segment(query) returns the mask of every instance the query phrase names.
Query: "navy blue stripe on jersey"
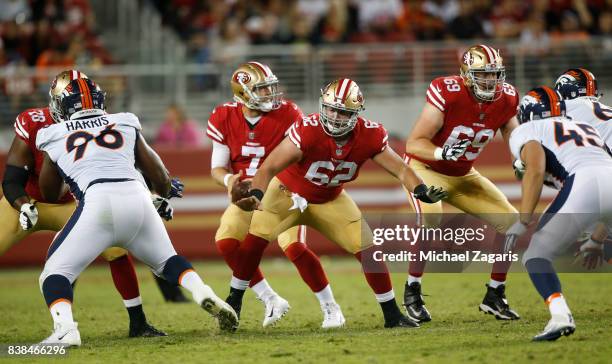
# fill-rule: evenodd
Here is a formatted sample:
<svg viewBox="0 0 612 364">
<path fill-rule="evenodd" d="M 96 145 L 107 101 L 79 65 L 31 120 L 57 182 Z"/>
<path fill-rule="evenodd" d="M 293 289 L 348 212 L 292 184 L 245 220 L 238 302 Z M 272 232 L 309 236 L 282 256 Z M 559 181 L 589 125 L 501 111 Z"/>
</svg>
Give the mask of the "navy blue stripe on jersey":
<svg viewBox="0 0 612 364">
<path fill-rule="evenodd" d="M 538 224 L 536 231 L 538 231 L 543 228 L 562 207 L 565 203 L 571 192 L 575 175 L 571 175 L 565 179 L 563 186 L 554 200 L 547 210 L 545 211 Z"/>
<path fill-rule="evenodd" d="M 80 217 L 83 210 L 84 201 L 80 200 L 75 210 L 69 219 L 66 224 L 58 234 L 50 246 L 47 253 L 47 261 L 51 256 L 60 246 L 74 227 L 78 221 Z"/>
<path fill-rule="evenodd" d="M 546 163 L 545 171 L 551 175 L 556 179 L 563 183 L 568 176 L 568 172 L 561 164 L 558 160 L 553 152 L 542 145 L 545 153 Z"/>
<path fill-rule="evenodd" d="M 83 193 L 80 189 L 77 183 L 62 170 L 58 164 L 57 168 L 60 175 L 63 179 L 68 185 L 70 189 L 70 191 L 77 200 L 80 201 L 83 199 Z"/>
<path fill-rule="evenodd" d="M 132 181 L 135 179 L 129 178 L 102 178 L 91 181 L 88 185 L 87 189 L 96 184 L 103 183 L 110 183 L 125 182 Z"/>
</svg>

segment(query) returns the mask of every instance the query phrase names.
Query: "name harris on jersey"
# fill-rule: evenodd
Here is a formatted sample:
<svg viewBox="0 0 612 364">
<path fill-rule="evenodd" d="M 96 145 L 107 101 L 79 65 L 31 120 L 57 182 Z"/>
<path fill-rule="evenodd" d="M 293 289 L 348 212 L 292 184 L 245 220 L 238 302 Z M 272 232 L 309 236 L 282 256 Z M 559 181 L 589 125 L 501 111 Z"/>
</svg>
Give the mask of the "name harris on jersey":
<svg viewBox="0 0 612 364">
<path fill-rule="evenodd" d="M 101 116 L 94 119 L 80 120 L 71 120 L 63 123 L 68 131 L 73 131 L 81 129 L 95 128 L 105 126 L 111 122 L 105 116 Z"/>
</svg>

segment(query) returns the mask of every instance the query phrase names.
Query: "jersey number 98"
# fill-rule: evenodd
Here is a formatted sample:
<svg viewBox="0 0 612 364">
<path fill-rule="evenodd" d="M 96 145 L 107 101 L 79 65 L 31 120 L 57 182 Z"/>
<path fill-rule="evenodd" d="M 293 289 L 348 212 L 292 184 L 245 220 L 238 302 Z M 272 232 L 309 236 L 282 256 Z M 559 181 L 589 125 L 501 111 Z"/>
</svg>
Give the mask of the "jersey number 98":
<svg viewBox="0 0 612 364">
<path fill-rule="evenodd" d="M 120 132 L 113 130 L 114 124 L 108 126 L 96 136 L 88 132 L 81 130 L 71 134 L 67 139 L 66 144 L 66 148 L 69 153 L 76 149 L 74 160 L 75 162 L 82 158 L 86 150 L 88 143 L 93 140 L 98 146 L 110 149 L 118 149 L 123 146 L 124 140 Z"/>
</svg>

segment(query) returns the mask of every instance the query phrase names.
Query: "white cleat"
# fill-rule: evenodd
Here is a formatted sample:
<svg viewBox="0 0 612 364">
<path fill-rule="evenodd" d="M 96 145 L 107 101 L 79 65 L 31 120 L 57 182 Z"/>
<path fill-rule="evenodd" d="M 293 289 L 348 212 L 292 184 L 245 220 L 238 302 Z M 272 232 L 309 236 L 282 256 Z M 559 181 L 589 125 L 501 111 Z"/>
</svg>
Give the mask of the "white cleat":
<svg viewBox="0 0 612 364">
<path fill-rule="evenodd" d="M 340 307 L 337 303 L 329 302 L 320 305 L 324 315 L 324 319 L 321 327 L 324 329 L 328 329 L 337 328 L 343 327 L 346 321 Z"/>
<path fill-rule="evenodd" d="M 80 334 L 77 327 L 79 323 L 73 322 L 74 323 L 66 324 L 56 323 L 54 326 L 54 330 L 52 334 L 40 343 L 42 345 L 62 345 L 67 347 L 74 346 L 81 346 L 81 341 Z"/>
<path fill-rule="evenodd" d="M 290 307 L 288 301 L 278 295 L 273 295 L 263 301 L 265 305 L 265 314 L 264 319 L 262 324 L 264 328 L 275 324 L 289 311 Z"/>
<path fill-rule="evenodd" d="M 553 315 L 546 326 L 544 331 L 533 337 L 533 341 L 552 341 L 556 340 L 562 336 L 568 336 L 574 333 L 576 327 L 573 318 L 571 314 L 565 315 Z"/>
<path fill-rule="evenodd" d="M 239 325 L 239 320 L 237 315 L 233 308 L 214 293 L 210 287 L 206 286 L 206 296 L 201 300 L 200 305 L 202 308 L 214 317 L 218 319 L 220 329 L 224 331 L 235 331 Z"/>
</svg>

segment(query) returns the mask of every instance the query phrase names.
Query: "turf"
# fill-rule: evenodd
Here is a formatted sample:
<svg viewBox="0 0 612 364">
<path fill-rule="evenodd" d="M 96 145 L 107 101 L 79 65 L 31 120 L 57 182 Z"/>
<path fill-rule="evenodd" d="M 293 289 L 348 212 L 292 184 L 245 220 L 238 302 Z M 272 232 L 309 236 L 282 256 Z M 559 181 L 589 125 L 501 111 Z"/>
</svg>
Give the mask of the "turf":
<svg viewBox="0 0 612 364">
<path fill-rule="evenodd" d="M 578 326 L 575 335 L 550 343 L 530 343 L 530 337 L 542 329 L 548 319 L 548 312 L 530 283 L 528 276 L 522 273 L 511 274 L 507 293 L 512 305 L 523 316 L 520 321 L 502 322 L 478 312 L 477 307 L 484 293 L 484 283 L 489 277 L 485 274 L 430 274 L 425 277 L 424 294 L 434 321 L 416 329 L 383 329 L 380 310 L 355 261 L 335 258 L 323 260 L 336 297 L 347 319 L 347 328 L 328 332 L 319 329 L 322 317 L 317 301 L 300 279 L 292 266 L 283 260 L 268 260 L 263 267 L 267 277 L 277 292 L 289 300 L 293 309 L 275 328 L 262 329 L 263 306 L 249 292 L 245 298 L 241 326 L 238 332 L 231 334 L 220 333 L 215 322 L 195 304 L 170 304 L 163 302 L 152 278 L 143 265 L 137 268 L 148 320 L 171 336 L 165 338 L 131 339 L 127 337 L 127 316 L 105 265 L 91 266 L 79 279 L 75 294 L 74 316 L 79 323 L 83 346 L 70 350 L 67 357 L 46 358 L 10 359 L 32 362 L 121 362 L 142 363 L 241 362 L 260 363 L 309 362 L 364 362 L 368 363 L 405 362 L 427 363 L 446 362 L 538 362 L 573 363 L 578 362 L 601 363 L 608 362 L 612 356 L 612 333 L 611 274 L 562 274 L 561 281 Z M 40 269 L 0 270 L 0 343 L 6 344 L 38 342 L 50 333 L 52 323 L 38 287 Z M 220 296 L 225 298 L 230 271 L 220 262 L 201 262 L 195 267 Z M 396 294 L 402 295 L 404 275 L 395 273 L 393 277 Z M 8 357 L 0 355 L 0 362 Z"/>
</svg>

